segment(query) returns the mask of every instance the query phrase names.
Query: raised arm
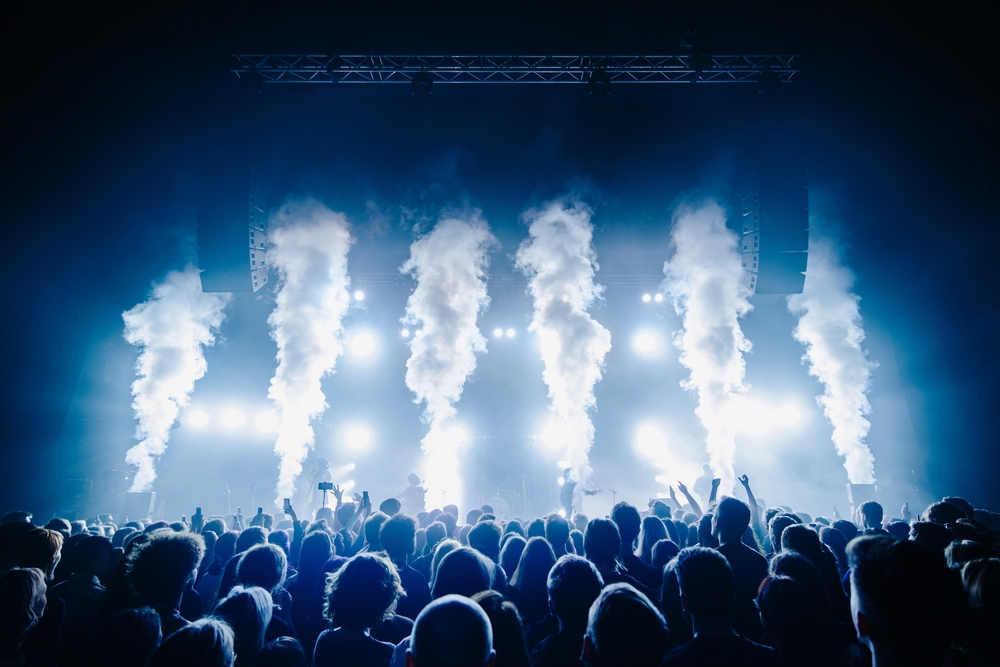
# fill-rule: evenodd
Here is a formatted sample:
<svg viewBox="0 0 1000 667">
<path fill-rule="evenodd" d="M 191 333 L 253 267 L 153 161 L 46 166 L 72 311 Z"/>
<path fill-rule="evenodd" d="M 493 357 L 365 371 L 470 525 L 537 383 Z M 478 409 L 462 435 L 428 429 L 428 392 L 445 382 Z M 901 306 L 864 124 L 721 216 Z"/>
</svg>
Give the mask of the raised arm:
<svg viewBox="0 0 1000 667">
<path fill-rule="evenodd" d="M 694 498 L 689 492 L 687 487 L 680 480 L 678 483 L 678 488 L 687 500 L 693 511 L 699 518 L 704 514 L 700 506 Z"/>
<path fill-rule="evenodd" d="M 744 488 L 748 498 L 748 503 L 751 510 L 751 521 L 756 530 L 761 525 L 759 508 L 754 495 L 751 489 L 748 476 L 745 474 L 738 479 Z"/>
<path fill-rule="evenodd" d="M 712 483 L 710 495 L 708 503 L 708 510 L 710 513 L 714 511 L 715 506 L 717 503 L 717 495 L 719 487 L 721 483 L 721 478 L 713 478 Z"/>
</svg>

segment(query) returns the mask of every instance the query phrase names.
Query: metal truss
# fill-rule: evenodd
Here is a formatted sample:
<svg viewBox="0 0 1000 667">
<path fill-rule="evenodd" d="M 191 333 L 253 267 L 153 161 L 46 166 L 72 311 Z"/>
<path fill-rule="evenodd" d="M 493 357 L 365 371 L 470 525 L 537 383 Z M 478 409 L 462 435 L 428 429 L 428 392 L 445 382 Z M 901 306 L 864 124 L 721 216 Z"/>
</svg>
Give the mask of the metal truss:
<svg viewBox="0 0 1000 667">
<path fill-rule="evenodd" d="M 330 55 L 314 54 L 234 54 L 236 65 L 231 71 L 241 78 L 259 76 L 262 83 L 317 84 L 342 83 L 411 83 L 416 76 L 420 82 L 471 83 L 587 83 L 595 70 L 606 73 L 605 81 L 627 84 L 678 83 L 758 83 L 763 72 L 780 83 L 790 83 L 798 71 L 798 55 L 609 55 L 601 56 L 563 55 Z"/>
</svg>

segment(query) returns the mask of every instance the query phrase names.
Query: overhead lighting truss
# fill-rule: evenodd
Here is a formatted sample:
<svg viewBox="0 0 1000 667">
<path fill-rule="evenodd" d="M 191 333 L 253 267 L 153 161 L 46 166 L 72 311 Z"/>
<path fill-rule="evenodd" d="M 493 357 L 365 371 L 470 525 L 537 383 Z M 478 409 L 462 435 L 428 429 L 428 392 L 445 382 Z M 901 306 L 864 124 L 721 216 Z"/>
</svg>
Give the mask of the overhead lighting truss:
<svg viewBox="0 0 1000 667">
<path fill-rule="evenodd" d="M 591 73 L 602 70 L 613 84 L 695 83 L 758 83 L 763 72 L 780 83 L 790 83 L 799 71 L 797 55 L 615 55 L 600 56 L 566 55 L 379 55 L 266 54 L 234 54 L 235 65 L 232 70 L 240 79 L 258 77 L 264 83 L 311 84 L 352 83 L 411 83 L 414 77 L 441 83 L 588 83 Z"/>
</svg>

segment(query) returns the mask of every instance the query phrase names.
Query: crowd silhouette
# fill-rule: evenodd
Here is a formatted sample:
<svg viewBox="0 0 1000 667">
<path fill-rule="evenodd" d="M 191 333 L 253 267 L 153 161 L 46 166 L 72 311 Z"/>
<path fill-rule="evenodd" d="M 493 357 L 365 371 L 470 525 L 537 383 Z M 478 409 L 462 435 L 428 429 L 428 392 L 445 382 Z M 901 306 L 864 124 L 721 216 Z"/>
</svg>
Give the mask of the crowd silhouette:
<svg viewBox="0 0 1000 667">
<path fill-rule="evenodd" d="M 812 517 L 788 507 L 765 508 L 755 500 L 746 475 L 740 479 L 747 499 L 718 495 L 718 480 L 698 481 L 708 496 L 704 509 L 687 490 L 639 507 L 619 501 L 606 517 L 548 515 L 498 520 L 488 505 L 467 511 L 463 519 L 454 505 L 408 516 L 397 499 L 385 499 L 376 511 L 365 495 L 347 501 L 336 488 L 337 507 L 318 510 L 311 521 L 260 512 L 245 525 L 241 515 L 175 521 L 132 520 L 118 526 L 107 514 L 84 522 L 55 518 L 38 527 L 27 512 L 7 512 L 0 526 L 0 665 L 83 667 L 362 667 L 587 667 L 814 665 L 835 667 L 908 665 L 949 666 L 1000 665 L 1000 515 L 976 508 L 963 498 L 949 497 L 914 515 L 905 505 L 899 518 L 886 518 L 878 502 L 863 503 L 852 517 Z"/>
</svg>

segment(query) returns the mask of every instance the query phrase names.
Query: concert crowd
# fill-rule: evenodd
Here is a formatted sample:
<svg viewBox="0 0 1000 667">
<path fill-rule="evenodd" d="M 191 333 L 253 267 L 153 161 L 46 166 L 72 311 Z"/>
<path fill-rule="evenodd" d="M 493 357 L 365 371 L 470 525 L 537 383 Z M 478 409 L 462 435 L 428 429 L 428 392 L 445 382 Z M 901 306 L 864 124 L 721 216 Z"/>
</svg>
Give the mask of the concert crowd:
<svg viewBox="0 0 1000 667">
<path fill-rule="evenodd" d="M 957 666 L 1000 665 L 1000 517 L 954 496 L 890 520 L 877 502 L 865 502 L 849 517 L 813 517 L 788 507 L 766 508 L 757 502 L 745 475 L 739 497 L 719 496 L 717 479 L 700 502 L 681 484 L 681 495 L 636 505 L 618 501 L 606 517 L 589 517 L 569 509 L 542 517 L 498 518 L 490 505 L 461 511 L 453 504 L 426 512 L 413 500 L 384 499 L 376 508 L 366 494 L 349 499 L 335 486 L 336 506 L 320 508 L 306 521 L 288 504 L 284 514 L 205 516 L 199 511 L 176 522 L 123 519 L 120 526 L 107 514 L 81 522 L 55 518 L 36 526 L 29 512 L 7 511 L 0 526 L 0 666 L 119 667 L 335 667 L 588 667 L 813 665 L 835 667 L 908 665 Z"/>
</svg>

